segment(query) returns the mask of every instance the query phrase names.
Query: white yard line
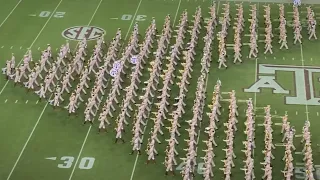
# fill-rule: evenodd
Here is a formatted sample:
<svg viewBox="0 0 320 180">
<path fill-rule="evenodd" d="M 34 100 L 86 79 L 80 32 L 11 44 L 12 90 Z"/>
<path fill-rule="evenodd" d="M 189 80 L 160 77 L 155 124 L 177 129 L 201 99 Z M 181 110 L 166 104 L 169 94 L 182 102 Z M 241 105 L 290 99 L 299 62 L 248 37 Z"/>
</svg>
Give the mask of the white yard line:
<svg viewBox="0 0 320 180">
<path fill-rule="evenodd" d="M 21 151 L 12 168 L 7 178 L 7 180 L 9 180 L 18 163 L 19 162 L 21 157 L 25 150 L 25 149 L 29 142 L 39 122 L 48 104 L 48 102 L 43 109 L 39 117 L 30 134 Z M 34 40 L 30 47 L 33 45 L 40 35 L 52 17 L 54 13 L 52 13 L 43 27 L 36 38 Z M 55 8 L 53 12 L 55 12 L 58 8 L 62 2 L 64 0 L 60 0 L 60 1 L 56 7 Z M 8 83 L 8 80 L 5 85 L 0 92 L 0 96 L 1 94 Z M 22 60 L 18 63 L 20 64 Z"/>
<path fill-rule="evenodd" d="M 133 180 L 134 175 L 137 164 L 139 157 L 139 156 L 137 153 L 135 160 L 132 171 L 130 178 L 130 180 Z M 173 23 L 173 27 L 175 27 L 175 23 L 177 19 L 179 10 L 181 5 L 182 0 L 179 0 L 179 1 L 176 11 Z M 147 127 L 147 125 L 149 118 L 148 118 L 146 122 L 146 124 L 143 130 L 143 134 L 141 138 L 143 141 L 144 137 L 145 131 Z M 154 99 L 153 97 L 151 105 L 152 104 L 153 104 Z"/>
<path fill-rule="evenodd" d="M 3 25 L 8 19 L 14 11 L 22 1 L 23 0 L 20 0 L 10 12 L 2 22 L 0 25 L 0 29 Z"/>
<path fill-rule="evenodd" d="M 69 180 L 71 180 L 73 176 L 75 169 L 77 166 L 77 164 L 80 158 L 85 145 L 92 128 L 92 126 L 91 124 L 88 130 L 85 138 L 83 142 L 80 150 L 75 163 L 74 162 L 74 166 L 70 175 Z M 142 0 L 140 0 L 140 1 L 137 7 L 131 22 L 125 37 L 124 40 L 125 41 L 128 37 L 132 27 L 134 21 L 136 16 L 137 16 L 138 11 L 142 2 Z M 91 22 L 96 13 L 96 12 L 98 9 L 102 1 L 103 0 L 101 0 L 93 16 L 88 25 L 90 25 Z M 102 100 L 98 105 L 98 108 L 96 112 L 97 113 L 101 104 Z M 106 85 L 107 87 L 109 83 L 109 80 Z M 121 52 L 121 51 L 122 50 L 118 51 Z"/>
<path fill-rule="evenodd" d="M 34 39 L 30 46 L 29 45 L 30 50 L 35 43 L 45 28 L 51 19 L 54 15 L 56 11 L 62 2 L 64 0 L 60 0 L 60 1 L 53 11 L 48 19 L 38 34 Z M 1 95 L 8 84 L 9 82 L 9 80 L 8 80 L 3 87 L 0 92 L 0 96 Z M 17 65 L 17 66 L 20 65 L 23 59 L 21 59 Z M 25 54 L 29 51 L 27 50 Z"/>
<path fill-rule="evenodd" d="M 256 57 L 255 62 L 255 81 L 253 82 L 257 82 L 258 71 L 257 66 L 258 68 L 258 60 Z M 256 110 L 255 107 L 256 109 L 257 94 L 255 91 L 254 96 L 254 113 Z M 257 4 L 258 8 L 257 6 L 257 12 L 258 10 L 257 15 L 259 16 L 259 12 L 258 14 L 259 10 L 259 1 Z M 259 19 L 259 17 L 257 18 Z"/>
<path fill-rule="evenodd" d="M 304 62 L 303 49 L 302 44 L 300 44 L 300 48 L 301 60 L 301 64 L 303 68 L 305 66 Z M 306 114 L 305 112 L 306 116 L 306 120 L 309 121 L 309 116 L 308 105 L 306 102 L 305 106 Z"/>
<path fill-rule="evenodd" d="M 89 126 L 89 127 L 86 135 L 83 142 L 78 155 L 73 167 L 71 173 L 69 177 L 69 180 L 71 180 L 75 171 L 76 168 L 79 160 L 81 156 L 83 150 L 87 140 L 92 128 L 92 125 Z M 87 25 L 88 27 L 91 24 L 99 8 L 100 7 L 103 0 L 100 0 L 100 1 L 95 10 L 92 16 Z M 99 109 L 99 107 L 96 112 L 97 113 Z M 76 45 L 78 46 L 80 42 Z M 99 103 L 99 105 L 98 108 L 100 105 Z"/>
</svg>

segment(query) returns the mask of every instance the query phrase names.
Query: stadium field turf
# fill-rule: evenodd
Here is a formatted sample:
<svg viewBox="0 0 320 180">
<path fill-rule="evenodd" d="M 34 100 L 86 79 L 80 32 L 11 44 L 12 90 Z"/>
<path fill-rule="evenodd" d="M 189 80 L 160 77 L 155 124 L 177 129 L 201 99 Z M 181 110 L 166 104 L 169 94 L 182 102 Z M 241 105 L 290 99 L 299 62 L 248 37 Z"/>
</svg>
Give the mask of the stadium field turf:
<svg viewBox="0 0 320 180">
<path fill-rule="evenodd" d="M 115 136 L 115 118 L 112 119 L 107 133 L 98 133 L 98 121 L 91 125 L 83 125 L 83 108 L 79 108 L 79 116 L 68 116 L 67 111 L 63 109 L 54 109 L 45 100 L 39 101 L 37 96 L 32 92 L 27 93 L 25 88 L 19 85 L 14 87 L 13 82 L 5 80 L 5 76 L 0 76 L 0 160 L 0 180 L 103 180 L 107 179 L 120 180 L 145 180 L 182 179 L 179 173 L 181 166 L 179 157 L 185 157 L 186 143 L 183 139 L 188 135 L 184 130 L 189 126 L 185 121 L 191 119 L 193 112 L 187 111 L 180 119 L 181 125 L 178 150 L 179 156 L 176 176 L 165 176 L 164 159 L 165 141 L 169 136 L 167 129 L 163 128 L 165 135 L 158 138 L 164 143 L 155 146 L 160 155 L 156 157 L 156 164 L 145 164 L 147 157 L 144 152 L 153 122 L 148 120 L 143 138 L 142 155 L 129 155 L 132 147 L 130 143 L 132 123 L 126 128 L 125 144 L 114 144 Z M 284 147 L 281 142 L 281 126 L 275 125 L 281 122 L 281 118 L 286 112 L 290 121 L 297 131 L 295 140 L 296 152 L 294 156 L 295 166 L 295 179 L 304 179 L 303 155 L 299 154 L 303 148 L 300 135 L 305 120 L 310 120 L 311 126 L 314 164 L 320 164 L 319 148 L 320 144 L 319 118 L 320 92 L 320 63 L 319 59 L 320 41 L 308 39 L 307 31 L 303 31 L 303 45 L 293 45 L 293 33 L 290 23 L 292 16 L 292 4 L 286 4 L 285 10 L 288 21 L 288 29 L 289 50 L 280 49 L 277 43 L 279 6 L 275 3 L 270 3 L 275 37 L 273 43 L 274 54 L 263 55 L 264 43 L 259 43 L 259 57 L 252 59 L 247 58 L 250 48 L 245 43 L 242 50 L 243 64 L 233 64 L 233 50 L 228 48 L 228 69 L 217 69 L 218 43 L 216 37 L 213 44 L 213 54 L 210 71 L 207 81 L 207 104 L 211 103 L 212 93 L 217 80 L 222 81 L 222 113 L 216 134 L 216 140 L 218 147 L 214 149 L 215 157 L 214 179 L 223 179 L 223 173 L 220 169 L 223 165 L 225 142 L 223 141 L 225 137 L 223 124 L 228 118 L 228 92 L 235 89 L 239 108 L 239 121 L 235 138 L 235 166 L 232 170 L 233 180 L 242 180 L 245 174 L 242 170 L 244 157 L 242 140 L 245 141 L 244 126 L 246 105 L 245 100 L 252 97 L 256 110 L 256 126 L 255 173 L 257 180 L 263 176 L 262 167 L 264 142 L 263 107 L 271 105 L 274 125 L 273 137 L 276 148 L 273 152 L 275 158 L 272 162 L 274 179 L 278 180 L 282 179 Z M 152 18 L 156 19 L 157 29 L 162 29 L 165 16 L 170 13 L 172 24 L 177 25 L 182 12 L 186 9 L 191 23 L 197 6 L 202 7 L 202 15 L 204 19 L 209 17 L 209 6 L 214 2 L 206 0 L 51 0 L 0 0 L 0 54 L 1 66 L 5 67 L 5 61 L 11 57 L 11 53 L 15 53 L 17 65 L 29 47 L 32 51 L 34 59 L 40 57 L 40 50 L 44 50 L 48 43 L 52 45 L 55 54 L 60 45 L 65 43 L 66 30 L 73 27 L 93 27 L 97 30 L 103 29 L 106 33 L 105 40 L 108 44 L 115 35 L 117 28 L 121 28 L 124 45 L 130 36 L 134 23 L 138 21 L 140 34 L 143 35 Z M 205 28 L 201 30 L 196 59 L 194 63 L 191 84 L 185 101 L 187 110 L 192 109 L 197 80 L 200 75 L 200 61 L 204 44 L 202 38 L 205 34 Z M 203 129 L 208 126 L 208 117 L 204 114 L 203 120 L 199 126 L 198 160 L 199 166 L 195 179 L 203 179 L 201 170 L 203 151 L 205 145 L 202 141 L 207 139 Z M 250 5 L 257 4 L 259 8 L 259 41 L 264 39 L 264 16 L 263 6 L 269 3 L 263 1 L 254 3 L 244 2 L 245 18 L 249 18 Z M 258 83 L 264 76 L 273 77 L 275 83 L 279 85 L 279 89 L 289 93 L 280 93 L 271 88 L 259 88 Z M 171 104 L 179 92 L 176 78 L 171 93 Z M 241 42 L 249 43 L 249 26 L 247 22 Z M 216 1 L 218 17 L 222 17 L 224 1 Z M 301 19 L 305 29 L 306 5 L 301 5 L 300 10 Z M 229 48 L 233 46 L 233 29 L 229 28 L 227 42 Z M 72 49 L 76 49 L 79 28 L 74 38 L 69 34 Z M 311 5 L 316 17 L 320 17 L 320 5 Z M 231 13 L 235 15 L 237 2 L 230 1 Z M 141 81 L 148 80 L 149 74 L 146 67 Z M 320 180 L 320 165 L 315 172 L 316 177 Z M 88 45 L 91 50 L 97 41 L 90 41 Z M 263 83 L 265 87 L 276 87 L 268 83 Z M 138 96 L 143 95 L 143 90 L 138 90 Z M 214 33 L 216 34 L 222 26 L 218 26 Z M 125 79 L 124 87 L 130 83 Z M 205 106 L 205 114 L 210 109 Z M 178 71 L 183 66 L 177 65 Z M 161 81 L 157 88 L 162 88 Z M 119 106 L 114 114 L 119 113 Z M 140 89 L 145 86 L 141 82 Z M 165 119 L 165 125 L 170 124 Z M 121 99 L 125 96 L 122 91 Z M 152 111 L 156 110 L 155 104 Z M 157 102 L 156 97 L 153 102 Z"/>
</svg>

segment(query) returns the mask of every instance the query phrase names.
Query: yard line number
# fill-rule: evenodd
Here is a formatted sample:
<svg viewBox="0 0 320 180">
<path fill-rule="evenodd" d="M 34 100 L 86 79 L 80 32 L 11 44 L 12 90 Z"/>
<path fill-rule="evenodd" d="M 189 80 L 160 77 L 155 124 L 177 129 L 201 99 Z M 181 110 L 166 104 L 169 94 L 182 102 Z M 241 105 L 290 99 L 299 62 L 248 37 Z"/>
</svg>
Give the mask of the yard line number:
<svg viewBox="0 0 320 180">
<path fill-rule="evenodd" d="M 294 175 L 295 173 L 295 179 L 305 179 L 306 176 L 305 167 L 295 167 L 294 172 L 295 170 Z M 315 171 L 312 173 L 314 173 L 314 177 L 316 180 L 320 180 L 320 165 L 315 165 Z"/>
<path fill-rule="evenodd" d="M 295 179 L 305 179 L 306 176 L 305 167 L 295 167 L 294 171 L 295 177 Z M 314 176 L 316 180 L 320 180 L 320 165 L 315 165 L 315 171 L 313 172 L 314 174 Z M 204 167 L 204 163 L 198 163 L 197 173 L 201 175 L 205 173 L 204 172 L 202 168 Z M 185 163 L 183 162 L 179 164 L 176 169 L 178 171 L 182 171 L 185 165 Z"/>
<path fill-rule="evenodd" d="M 198 163 L 197 173 L 201 175 L 204 174 L 203 167 L 204 167 L 204 163 Z M 176 168 L 177 171 L 182 171 L 185 165 L 185 163 L 183 162 L 179 164 Z"/>
<path fill-rule="evenodd" d="M 82 157 L 78 166 L 79 169 L 83 169 L 85 170 L 92 169 L 93 166 L 95 161 L 95 158 L 91 157 L 83 157 L 83 159 Z M 56 166 L 59 168 L 63 168 L 64 169 L 71 168 L 74 162 L 75 158 L 76 157 L 70 156 L 64 156 L 59 159 L 62 161 L 64 161 Z"/>
<path fill-rule="evenodd" d="M 134 17 L 133 15 L 129 14 L 124 14 L 123 16 L 122 14 L 121 20 L 127 21 L 131 21 Z M 136 21 L 145 21 L 147 17 L 146 15 L 137 15 L 135 18 Z"/>
<path fill-rule="evenodd" d="M 44 11 L 40 12 L 38 16 L 44 18 L 46 18 L 50 16 L 52 12 L 48 11 Z M 56 18 L 63 18 L 66 13 L 67 12 L 54 12 L 54 13 L 53 17 Z"/>
</svg>

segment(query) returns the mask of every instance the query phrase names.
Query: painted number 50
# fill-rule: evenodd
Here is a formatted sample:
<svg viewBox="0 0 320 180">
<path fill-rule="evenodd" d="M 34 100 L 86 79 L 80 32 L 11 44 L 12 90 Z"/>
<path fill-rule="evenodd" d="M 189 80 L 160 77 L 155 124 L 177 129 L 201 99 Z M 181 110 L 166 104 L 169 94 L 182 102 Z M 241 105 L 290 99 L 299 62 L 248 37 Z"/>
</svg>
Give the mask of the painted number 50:
<svg viewBox="0 0 320 180">
<path fill-rule="evenodd" d="M 122 14 L 121 20 L 123 20 L 127 21 L 132 20 L 133 16 L 133 15 L 128 14 L 124 14 L 123 16 Z M 147 16 L 145 15 L 137 15 L 135 19 L 137 21 L 145 21 Z"/>
</svg>

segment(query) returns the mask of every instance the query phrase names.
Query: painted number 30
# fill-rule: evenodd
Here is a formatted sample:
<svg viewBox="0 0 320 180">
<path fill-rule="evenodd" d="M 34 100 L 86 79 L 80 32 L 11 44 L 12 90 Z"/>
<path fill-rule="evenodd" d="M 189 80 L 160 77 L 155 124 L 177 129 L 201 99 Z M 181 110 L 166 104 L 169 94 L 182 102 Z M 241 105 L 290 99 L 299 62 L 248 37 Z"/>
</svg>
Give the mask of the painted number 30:
<svg viewBox="0 0 320 180">
<path fill-rule="evenodd" d="M 83 157 L 83 159 L 82 157 L 78 166 L 79 169 L 86 169 L 84 170 L 91 169 L 93 167 L 95 160 L 95 158 L 91 157 Z M 59 159 L 63 162 L 56 167 L 60 168 L 71 168 L 73 164 L 75 158 L 71 156 L 64 156 Z"/>
<path fill-rule="evenodd" d="M 134 17 L 133 15 L 128 14 L 124 14 L 123 16 L 122 14 L 121 20 L 125 20 L 126 21 L 132 20 Z M 145 15 L 137 15 L 135 18 L 136 21 L 145 21 L 147 16 Z"/>
<path fill-rule="evenodd" d="M 39 17 L 46 18 L 47 17 L 51 17 L 49 16 L 53 13 L 49 11 L 42 11 L 41 13 L 40 11 Z M 66 13 L 67 12 L 54 12 L 53 15 L 54 18 L 63 18 Z"/>
</svg>

